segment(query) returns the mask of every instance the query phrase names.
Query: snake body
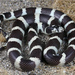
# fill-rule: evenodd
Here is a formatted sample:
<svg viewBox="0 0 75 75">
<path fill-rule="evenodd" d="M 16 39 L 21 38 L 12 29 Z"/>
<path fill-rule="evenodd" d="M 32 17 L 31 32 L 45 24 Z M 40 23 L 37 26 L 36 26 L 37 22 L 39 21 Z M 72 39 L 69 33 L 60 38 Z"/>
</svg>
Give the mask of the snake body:
<svg viewBox="0 0 75 75">
<path fill-rule="evenodd" d="M 42 55 L 42 51 L 43 51 L 43 56 L 47 63 L 49 63 L 51 65 L 63 65 L 68 63 L 72 61 L 75 56 L 75 34 L 74 36 L 75 30 L 75 24 L 73 20 L 68 16 L 62 12 L 54 9 L 48 8 L 24 8 L 16 11 L 4 13 L 0 15 L 0 20 L 1 22 L 7 20 L 18 19 L 14 22 L 11 32 L 7 45 L 7 51 L 8 49 L 7 55 L 8 55 L 11 62 L 16 68 L 24 71 L 30 71 L 37 67 L 40 63 Z M 28 35 L 28 44 L 30 51 L 30 58 L 28 59 L 24 59 L 21 55 L 22 40 L 24 37 L 26 30 L 29 26 Z M 43 49 L 42 43 L 41 42 L 38 36 L 38 33 L 43 33 L 48 35 L 53 34 L 54 34 L 49 40 L 47 44 L 46 45 L 44 50 L 41 49 Z M 58 48 L 59 50 L 61 43 L 62 45 L 62 42 L 64 35 L 64 31 L 65 31 L 67 35 L 68 41 L 68 45 L 67 50 L 66 50 L 62 53 L 58 55 L 57 52 L 58 54 Z M 63 32 L 63 27 L 64 29 L 64 30 Z"/>
</svg>

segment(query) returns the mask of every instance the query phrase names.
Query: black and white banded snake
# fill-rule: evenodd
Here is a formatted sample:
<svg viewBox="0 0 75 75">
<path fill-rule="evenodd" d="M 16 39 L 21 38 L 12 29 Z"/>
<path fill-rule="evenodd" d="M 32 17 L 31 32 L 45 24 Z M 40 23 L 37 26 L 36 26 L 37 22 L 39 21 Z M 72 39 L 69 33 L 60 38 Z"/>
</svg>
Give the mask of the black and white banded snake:
<svg viewBox="0 0 75 75">
<path fill-rule="evenodd" d="M 72 61 L 75 56 L 75 34 L 74 36 L 75 30 L 75 24 L 70 17 L 60 11 L 54 9 L 48 8 L 24 8 L 16 11 L 4 13 L 0 15 L 0 22 L 8 20 L 16 19 L 16 20 L 13 25 L 10 36 L 9 37 L 7 44 L 7 51 L 8 49 L 7 55 L 8 55 L 11 62 L 17 69 L 25 71 L 30 71 L 37 67 L 40 63 L 42 55 L 42 51 L 43 51 L 43 56 L 47 63 L 51 65 L 63 65 L 68 63 Z M 30 51 L 30 58 L 27 60 L 24 59 L 21 55 L 22 39 L 24 38 L 25 32 L 27 28 L 29 28 L 28 33 L 28 44 Z M 38 33 L 43 33 L 48 35 L 53 34 L 54 34 L 49 40 L 47 44 L 46 45 L 44 50 L 41 49 L 44 49 L 41 47 L 43 47 L 41 42 L 38 36 Z M 64 32 L 65 30 L 68 40 L 68 46 L 66 50 L 62 53 L 58 55 L 57 54 L 61 44 L 62 44 L 63 36 L 64 36 Z M 1 30 L 3 29 L 1 28 L 0 28 Z"/>
</svg>

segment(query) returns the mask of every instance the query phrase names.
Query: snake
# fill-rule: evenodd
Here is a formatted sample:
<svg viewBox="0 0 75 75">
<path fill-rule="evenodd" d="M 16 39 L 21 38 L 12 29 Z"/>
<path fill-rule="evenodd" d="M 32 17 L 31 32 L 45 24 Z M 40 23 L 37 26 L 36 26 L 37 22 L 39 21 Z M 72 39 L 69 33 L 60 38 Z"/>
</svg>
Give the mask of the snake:
<svg viewBox="0 0 75 75">
<path fill-rule="evenodd" d="M 7 12 L 0 15 L 0 22 L 6 21 L 14 19 L 16 19 L 16 20 L 13 25 L 11 31 L 11 33 L 8 40 L 7 45 L 7 55 L 9 58 L 12 64 L 18 69 L 24 71 L 29 71 L 33 70 L 38 67 L 41 61 L 42 57 L 43 55 L 43 57 L 47 63 L 53 66 L 58 65 L 62 65 L 67 64 L 73 60 L 75 56 L 75 34 L 74 36 L 75 30 L 75 23 L 69 16 L 58 10 L 50 8 L 31 7 L 29 8 L 22 8 L 22 9 L 10 12 Z M 30 52 L 30 56 L 29 59 L 24 59 L 22 55 L 21 56 L 22 45 L 22 41 L 26 32 L 26 31 L 28 27 L 28 34 L 27 39 Z M 67 41 L 68 45 L 67 48 L 60 54 L 58 54 L 58 50 L 60 47 L 62 43 L 63 39 L 65 33 L 66 33 L 68 42 Z M 43 47 L 43 46 L 42 42 L 38 36 L 38 34 L 42 34 L 41 33 L 48 35 L 54 34 L 49 38 L 49 40 L 45 46 L 44 50 Z M 0 26 L 0 30 L 3 30 L 2 29 Z M 4 32 L 2 31 L 3 33 L 4 35 Z M 7 38 L 6 35 L 5 37 Z"/>
</svg>

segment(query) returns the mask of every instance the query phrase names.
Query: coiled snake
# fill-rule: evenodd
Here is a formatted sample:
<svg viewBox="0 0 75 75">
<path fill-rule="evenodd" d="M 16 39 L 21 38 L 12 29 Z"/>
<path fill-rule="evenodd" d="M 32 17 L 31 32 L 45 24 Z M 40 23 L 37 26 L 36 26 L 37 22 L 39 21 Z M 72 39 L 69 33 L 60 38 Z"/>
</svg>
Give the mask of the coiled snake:
<svg viewBox="0 0 75 75">
<path fill-rule="evenodd" d="M 10 36 L 9 37 L 7 44 L 7 51 L 8 49 L 7 55 L 8 55 L 11 62 L 17 69 L 25 71 L 30 71 L 37 67 L 39 66 L 37 65 L 39 65 L 42 58 L 42 52 L 43 52 L 43 56 L 47 63 L 51 65 L 63 65 L 68 63 L 72 61 L 75 56 L 75 34 L 74 36 L 75 32 L 75 24 L 73 20 L 72 22 L 72 19 L 68 16 L 62 12 L 54 9 L 48 8 L 24 8 L 16 11 L 4 13 L 0 15 L 0 22 L 8 20 L 16 19 L 16 20 L 13 25 Z M 29 59 L 25 59 L 21 56 L 22 40 L 24 37 L 25 33 L 27 29 L 28 28 L 29 28 L 28 33 L 28 37 L 27 37 L 29 49 L 30 49 L 30 57 Z M 49 35 L 54 34 L 49 40 L 44 49 L 43 51 L 43 47 L 43 46 L 41 42 L 41 41 L 38 36 L 38 33 L 43 33 Z M 64 35 L 64 30 L 66 34 L 68 39 L 68 46 L 66 50 L 62 53 L 58 55 L 57 52 L 58 54 L 58 48 L 59 50 L 60 46 L 62 43 Z M 3 29 L 1 28 L 0 28 L 1 31 Z M 3 30 L 2 32 L 4 33 Z"/>
</svg>

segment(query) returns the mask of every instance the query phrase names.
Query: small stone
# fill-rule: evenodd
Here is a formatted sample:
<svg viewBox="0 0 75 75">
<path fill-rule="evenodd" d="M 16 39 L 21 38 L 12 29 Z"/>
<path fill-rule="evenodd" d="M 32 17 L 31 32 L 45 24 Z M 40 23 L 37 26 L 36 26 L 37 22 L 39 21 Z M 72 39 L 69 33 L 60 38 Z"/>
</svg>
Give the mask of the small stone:
<svg viewBox="0 0 75 75">
<path fill-rule="evenodd" d="M 63 73 L 66 73 L 65 69 L 64 71 L 63 69 Z"/>
</svg>

